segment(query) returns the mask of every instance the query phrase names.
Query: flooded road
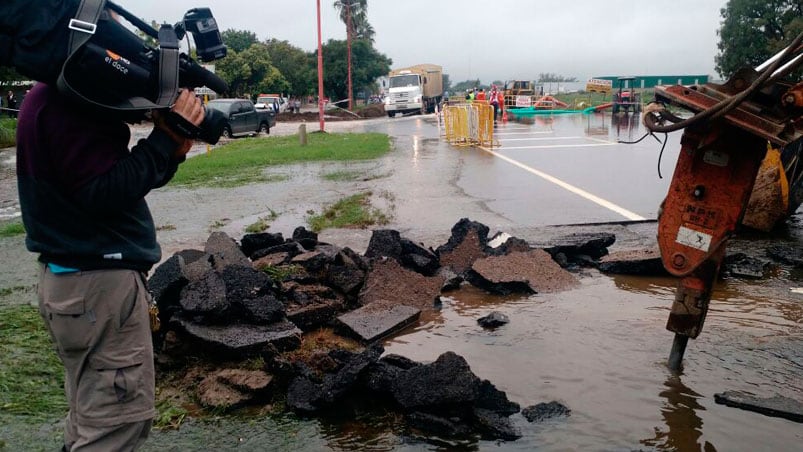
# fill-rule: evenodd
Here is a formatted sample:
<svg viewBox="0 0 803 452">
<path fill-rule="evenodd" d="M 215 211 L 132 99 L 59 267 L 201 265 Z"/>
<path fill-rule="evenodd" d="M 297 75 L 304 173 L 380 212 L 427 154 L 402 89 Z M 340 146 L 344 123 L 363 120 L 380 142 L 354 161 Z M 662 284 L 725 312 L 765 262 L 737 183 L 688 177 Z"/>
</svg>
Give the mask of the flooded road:
<svg viewBox="0 0 803 452">
<path fill-rule="evenodd" d="M 745 390 L 765 397 L 777 394 L 800 400 L 803 389 L 800 373 L 803 369 L 802 300 L 777 300 L 775 287 L 751 287 L 739 281 L 726 281 L 718 287 L 704 333 L 689 345 L 684 373 L 674 376 L 665 365 L 672 337 L 664 328 L 675 285 L 671 278 L 606 277 L 592 271 L 582 278 L 582 286 L 569 292 L 521 297 L 493 297 L 474 289 L 464 289 L 445 297 L 442 310 L 422 319 L 418 325 L 385 342 L 386 352 L 400 354 L 416 360 L 430 361 L 449 349 L 465 357 L 475 374 L 489 380 L 523 406 L 556 400 L 571 408 L 571 416 L 531 425 L 520 414 L 512 417 L 524 436 L 516 441 L 501 443 L 477 440 L 447 440 L 407 431 L 399 415 L 365 409 L 347 420 L 332 418 L 301 420 L 292 415 L 267 418 L 221 418 L 211 422 L 195 421 L 178 432 L 157 433 L 144 450 L 206 450 L 207 446 L 221 449 L 294 451 L 465 450 L 625 451 L 642 450 L 711 451 L 797 451 L 803 437 L 801 424 L 714 404 L 713 394 L 727 390 Z M 495 310 L 510 316 L 510 323 L 491 332 L 478 326 L 476 319 Z"/>
<path fill-rule="evenodd" d="M 646 132 L 633 115 L 613 116 L 607 112 L 589 115 L 567 115 L 548 117 L 523 118 L 526 122 L 509 122 L 496 127 L 493 138 L 501 145 L 488 151 L 501 158 L 486 158 L 484 163 L 469 170 L 463 183 L 469 195 L 482 194 L 494 200 L 488 203 L 491 208 L 506 212 L 516 224 L 544 225 L 649 219 L 656 218 L 657 209 L 667 190 L 678 151 L 679 134 L 670 135 L 663 161 L 663 179 L 659 178 L 657 169 L 660 147 L 652 137 L 630 146 L 617 141 L 636 141 Z"/>
<path fill-rule="evenodd" d="M 143 450 L 251 450 L 255 451 L 474 450 L 619 451 L 648 450 L 708 451 L 801 450 L 803 427 L 796 423 L 714 404 L 714 393 L 740 389 L 764 398 L 779 395 L 803 401 L 803 297 L 788 289 L 803 286 L 803 275 L 784 270 L 761 282 L 726 278 L 717 285 L 703 333 L 688 346 L 683 374 L 674 376 L 665 365 L 673 335 L 664 329 L 676 282 L 669 278 L 610 277 L 589 269 L 580 274 L 581 286 L 567 292 L 519 297 L 497 297 L 466 288 L 445 296 L 442 309 L 385 342 L 386 351 L 429 362 L 448 350 L 464 356 L 476 375 L 489 380 L 523 407 L 555 400 L 571 408 L 571 416 L 531 425 L 519 413 L 512 418 L 524 436 L 517 441 L 445 440 L 406 430 L 399 415 L 362 408 L 346 418 L 304 419 L 291 415 L 275 417 L 225 417 L 187 422 L 178 432 L 155 432 Z M 442 132 L 434 116 L 374 120 L 326 125 L 329 131 L 379 131 L 393 136 L 394 149 L 387 157 L 371 162 L 309 164 L 267 169 L 288 176 L 283 182 L 230 189 L 160 189 L 148 195 L 165 255 L 203 243 L 212 227 L 239 239 L 244 233 L 244 227 L 273 210 L 278 214 L 269 231 L 287 234 L 304 222 L 305 213 L 358 191 L 372 191 L 372 201 L 393 211 L 390 227 L 432 248 L 447 242 L 451 226 L 464 216 L 538 245 L 552 236 L 602 227 L 553 228 L 549 225 L 624 221 L 633 216 L 653 220 L 672 176 L 681 134 L 671 134 L 661 164 L 664 180 L 657 177 L 659 145 L 650 137 L 635 145 L 618 144 L 617 140 L 635 141 L 645 133 L 635 118 L 601 114 L 562 116 L 499 124 L 495 136 L 500 146 L 488 150 L 450 147 L 440 139 Z M 656 223 L 609 227 L 618 235 L 614 249 L 654 244 Z M 332 230 L 321 233 L 322 240 L 364 252 L 371 231 Z M 480 328 L 475 319 L 497 310 L 510 317 L 511 323 L 492 331 Z M 320 175 L 345 168 L 377 177 L 347 182 L 325 181 Z M 797 219 L 789 230 L 774 240 L 797 248 L 803 243 Z M 757 242 L 737 241 L 734 248 L 750 249 Z M 285 125 L 291 133 L 298 125 Z"/>
<path fill-rule="evenodd" d="M 675 375 L 665 367 L 673 335 L 664 328 L 676 286 L 672 278 L 610 277 L 586 270 L 579 288 L 566 292 L 525 297 L 497 297 L 468 288 L 444 297 L 443 308 L 385 343 L 386 353 L 397 353 L 416 360 L 431 361 L 448 350 L 464 356 L 476 374 L 492 382 L 523 407 L 556 400 L 572 409 L 571 417 L 531 425 L 520 414 L 512 417 L 524 436 L 515 442 L 455 441 L 425 436 L 406 430 L 398 415 L 367 410 L 356 412 L 357 420 L 321 419 L 301 420 L 291 416 L 244 421 L 230 419 L 187 426 L 181 434 L 158 434 L 150 444 L 156 449 L 184 438 L 188 448 L 200 438 L 211 446 L 249 450 L 527 450 L 618 451 L 647 450 L 708 451 L 796 450 L 803 441 L 803 428 L 796 423 L 714 404 L 714 393 L 740 389 L 764 397 L 779 395 L 803 401 L 803 296 L 790 293 L 788 288 L 803 284 L 803 279 L 788 272 L 758 283 L 729 278 L 717 286 L 703 334 L 689 344 L 683 374 Z M 395 217 L 390 227 L 433 247 L 445 242 L 450 226 L 464 216 L 525 239 L 537 244 L 546 235 L 574 230 L 539 226 L 625 220 L 625 216 L 482 149 L 450 148 L 439 140 L 439 126 L 432 116 L 361 122 L 356 130 L 388 132 L 394 139 L 394 152 L 371 171 L 389 175 L 371 183 L 372 190 L 393 192 Z M 581 189 L 643 218 L 654 218 L 670 181 L 679 146 L 679 134 L 670 135 L 662 163 L 663 180 L 657 174 L 659 146 L 651 137 L 635 145 L 617 144 L 617 140 L 635 141 L 644 133 L 636 120 L 602 115 L 568 116 L 499 125 L 494 136 L 501 145 L 489 150 Z M 631 231 L 640 245 L 654 243 L 655 222 L 617 229 L 617 248 L 634 244 L 625 240 Z M 364 250 L 370 231 L 324 231 L 322 239 Z M 494 331 L 481 329 L 475 320 L 495 310 L 506 314 L 512 322 Z M 788 235 L 774 239 L 800 246 L 796 222 Z M 734 244 L 749 249 L 751 241 Z"/>
</svg>

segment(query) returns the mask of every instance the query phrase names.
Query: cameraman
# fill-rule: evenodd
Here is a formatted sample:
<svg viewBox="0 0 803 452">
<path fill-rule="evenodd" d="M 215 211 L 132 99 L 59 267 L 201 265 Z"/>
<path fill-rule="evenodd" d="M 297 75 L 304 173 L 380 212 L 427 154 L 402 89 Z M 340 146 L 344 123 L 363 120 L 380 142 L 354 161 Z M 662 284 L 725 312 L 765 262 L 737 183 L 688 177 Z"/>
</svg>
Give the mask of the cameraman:
<svg viewBox="0 0 803 452">
<path fill-rule="evenodd" d="M 145 199 L 149 191 L 168 183 L 193 143 L 172 131 L 155 110 L 153 132 L 129 150 L 130 130 L 124 121 L 103 113 L 83 109 L 57 92 L 56 88 L 39 82 L 26 97 L 20 111 L 17 136 L 17 168 L 19 195 L 29 251 L 38 253 L 41 266 L 38 294 L 39 308 L 65 368 L 65 391 L 69 406 L 64 435 L 65 451 L 127 451 L 136 449 L 146 441 L 154 415 L 154 367 L 149 316 L 150 297 L 145 286 L 145 273 L 161 259 L 154 223 Z M 191 90 L 182 90 L 171 110 L 198 126 L 204 117 L 204 108 Z"/>
</svg>

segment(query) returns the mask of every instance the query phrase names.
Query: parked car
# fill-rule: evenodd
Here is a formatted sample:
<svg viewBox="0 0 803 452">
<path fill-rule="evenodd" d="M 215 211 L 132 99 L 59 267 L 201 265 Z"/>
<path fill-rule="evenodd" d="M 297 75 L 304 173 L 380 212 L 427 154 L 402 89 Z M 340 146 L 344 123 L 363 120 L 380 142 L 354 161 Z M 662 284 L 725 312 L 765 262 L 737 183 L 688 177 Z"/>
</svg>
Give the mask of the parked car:
<svg viewBox="0 0 803 452">
<path fill-rule="evenodd" d="M 257 108 L 265 108 L 269 106 L 272 107 L 275 112 L 280 113 L 288 111 L 288 104 L 287 99 L 276 94 L 260 94 L 257 98 L 256 104 Z"/>
<path fill-rule="evenodd" d="M 227 119 L 227 123 L 224 129 L 223 136 L 229 138 L 237 135 L 254 134 L 262 133 L 269 134 L 271 127 L 275 126 L 276 120 L 276 113 L 271 109 L 264 108 L 260 109 L 255 108 L 254 104 L 249 99 L 216 99 L 208 102 L 207 107 L 215 109 L 223 113 Z"/>
</svg>

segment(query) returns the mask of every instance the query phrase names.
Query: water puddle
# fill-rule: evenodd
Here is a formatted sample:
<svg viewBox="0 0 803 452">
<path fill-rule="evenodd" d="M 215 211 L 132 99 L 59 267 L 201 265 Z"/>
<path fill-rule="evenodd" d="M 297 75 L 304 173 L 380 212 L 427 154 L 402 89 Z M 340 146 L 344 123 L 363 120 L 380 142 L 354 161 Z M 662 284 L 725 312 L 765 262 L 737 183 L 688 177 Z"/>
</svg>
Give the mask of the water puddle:
<svg viewBox="0 0 803 452">
<path fill-rule="evenodd" d="M 520 440 L 499 444 L 474 438 L 457 441 L 423 436 L 407 429 L 400 415 L 357 403 L 337 408 L 337 416 L 303 420 L 292 415 L 243 419 L 227 417 L 211 421 L 194 421 L 177 432 L 156 433 L 145 450 L 160 450 L 165 444 L 192 449 L 201 445 L 248 450 L 354 451 L 373 450 L 559 450 L 787 450 L 802 439 L 799 424 L 714 404 L 713 393 L 741 389 L 765 396 L 778 394 L 800 400 L 803 389 L 799 376 L 803 366 L 803 336 L 800 325 L 803 314 L 803 301 L 774 297 L 783 289 L 776 284 L 726 281 L 718 286 L 703 334 L 689 345 L 683 374 L 674 376 L 665 366 L 673 335 L 664 329 L 676 282 L 670 278 L 607 277 L 594 272 L 581 277 L 581 287 L 567 292 L 528 296 L 491 296 L 471 287 L 444 296 L 441 310 L 426 314 L 417 325 L 386 341 L 386 353 L 397 353 L 419 361 L 430 361 L 448 350 L 463 355 L 477 375 L 490 381 L 524 407 L 541 402 L 558 401 L 572 409 L 571 417 L 531 425 L 518 414 L 512 418 L 524 435 Z M 510 317 L 511 323 L 494 330 L 484 330 L 476 320 L 494 310 Z"/>
</svg>

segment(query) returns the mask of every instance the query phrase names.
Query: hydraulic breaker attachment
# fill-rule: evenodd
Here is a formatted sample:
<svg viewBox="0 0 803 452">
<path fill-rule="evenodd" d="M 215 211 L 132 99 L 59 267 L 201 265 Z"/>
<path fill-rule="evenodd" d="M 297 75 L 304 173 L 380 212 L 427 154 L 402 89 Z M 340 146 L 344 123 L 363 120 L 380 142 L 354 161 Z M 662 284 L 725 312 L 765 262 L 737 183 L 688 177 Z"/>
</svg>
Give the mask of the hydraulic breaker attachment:
<svg viewBox="0 0 803 452">
<path fill-rule="evenodd" d="M 675 333 L 676 338 L 669 364 L 674 370 L 680 367 L 687 338 L 696 338 L 702 330 L 708 309 L 713 285 L 724 257 L 727 239 L 733 234 L 743 215 L 760 165 L 766 151 L 766 145 L 763 140 L 736 127 L 724 125 L 714 128 L 686 129 L 681 141 L 681 150 L 667 197 L 664 203 L 658 226 L 658 241 L 664 266 L 671 274 L 681 277 L 666 328 Z"/>
<path fill-rule="evenodd" d="M 680 279 L 666 328 L 676 334 L 668 363 L 671 370 L 680 370 L 688 339 L 695 338 L 701 333 L 706 318 L 714 284 L 725 253 L 727 240 L 733 235 L 744 216 L 755 180 L 769 143 L 775 147 L 783 147 L 803 137 L 803 83 L 794 84 L 781 80 L 803 62 L 803 32 L 789 46 L 756 69 L 743 68 L 722 85 L 712 83 L 698 86 L 656 86 L 655 100 L 663 105 L 671 104 L 696 113 L 691 118 L 681 119 L 662 107 L 648 106 L 643 119 L 647 128 L 654 132 L 668 132 L 685 129 L 681 141 L 681 148 L 671 184 L 659 216 L 658 241 L 664 267 Z"/>
</svg>

